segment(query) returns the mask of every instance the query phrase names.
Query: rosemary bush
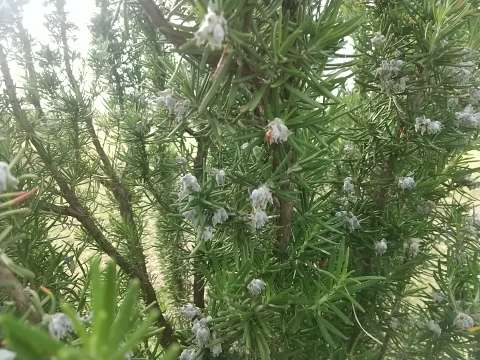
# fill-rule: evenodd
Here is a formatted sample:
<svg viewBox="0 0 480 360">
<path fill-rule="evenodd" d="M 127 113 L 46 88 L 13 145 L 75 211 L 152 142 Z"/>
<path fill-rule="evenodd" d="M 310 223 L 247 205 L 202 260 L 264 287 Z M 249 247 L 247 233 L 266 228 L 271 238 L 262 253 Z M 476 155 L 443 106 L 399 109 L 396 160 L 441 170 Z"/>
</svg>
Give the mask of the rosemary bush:
<svg viewBox="0 0 480 360">
<path fill-rule="evenodd" d="M 2 96 L 0 100 L 0 276 L 2 287 L 0 326 L 0 359 L 295 359 L 477 359 L 480 355 L 480 219 L 475 209 L 480 119 L 480 3 L 476 0 L 227 0 L 212 1 L 96 0 L 97 11 L 90 25 L 91 47 L 87 57 L 74 49 L 75 28 L 65 9 L 65 0 L 48 0 L 46 25 L 54 41 L 40 44 L 22 23 L 24 0 L 0 0 L 0 59 Z"/>
</svg>

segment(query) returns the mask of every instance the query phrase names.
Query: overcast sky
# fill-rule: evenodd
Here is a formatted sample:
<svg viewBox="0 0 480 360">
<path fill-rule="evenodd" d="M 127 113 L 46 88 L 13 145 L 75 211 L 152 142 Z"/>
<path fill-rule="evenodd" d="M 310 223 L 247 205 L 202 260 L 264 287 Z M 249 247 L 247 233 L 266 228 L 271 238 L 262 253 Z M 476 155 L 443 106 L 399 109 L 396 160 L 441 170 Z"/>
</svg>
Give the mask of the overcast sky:
<svg viewBox="0 0 480 360">
<path fill-rule="evenodd" d="M 95 0 L 66 0 L 66 10 L 68 20 L 76 25 L 80 29 L 76 33 L 77 40 L 74 45 L 76 50 L 86 56 L 90 39 L 90 34 L 87 28 L 93 15 L 96 11 Z M 44 6 L 44 0 L 30 0 L 24 9 L 24 25 L 29 31 L 33 38 L 43 43 L 53 42 L 45 26 L 45 14 L 50 13 L 53 9 Z"/>
</svg>

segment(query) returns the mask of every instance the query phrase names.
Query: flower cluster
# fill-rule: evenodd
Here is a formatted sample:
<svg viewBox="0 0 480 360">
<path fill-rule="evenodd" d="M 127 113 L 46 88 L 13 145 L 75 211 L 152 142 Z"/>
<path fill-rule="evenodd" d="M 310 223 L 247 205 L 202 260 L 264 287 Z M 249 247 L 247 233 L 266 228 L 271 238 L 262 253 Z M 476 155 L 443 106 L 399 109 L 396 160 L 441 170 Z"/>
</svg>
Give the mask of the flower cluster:
<svg viewBox="0 0 480 360">
<path fill-rule="evenodd" d="M 214 226 L 218 225 L 216 224 L 221 224 L 228 220 L 228 214 L 226 210 L 222 207 L 220 208 L 218 208 L 213 215 L 212 220 L 213 227 Z"/>
<path fill-rule="evenodd" d="M 158 100 L 159 104 L 167 109 L 170 115 L 174 115 L 176 120 L 180 121 L 184 119 L 190 107 L 188 100 L 183 100 L 178 98 L 174 93 L 172 89 L 165 89 L 159 93 Z"/>
<path fill-rule="evenodd" d="M 357 217 L 354 215 L 349 211 L 348 211 L 343 210 L 341 211 L 336 212 L 335 216 L 343 221 L 348 231 L 353 232 L 359 229 L 360 229 L 360 223 Z"/>
<path fill-rule="evenodd" d="M 259 229 L 263 227 L 266 223 L 268 219 L 266 211 L 265 211 L 268 204 L 273 204 L 273 200 L 271 190 L 265 185 L 263 185 L 258 188 L 252 191 L 250 198 L 253 210 L 253 212 L 251 215 L 251 220 L 254 228 Z"/>
<path fill-rule="evenodd" d="M 348 194 L 352 194 L 354 191 L 354 186 L 352 182 L 352 177 L 347 177 L 344 179 L 343 186 L 343 191 Z"/>
<path fill-rule="evenodd" d="M 200 317 L 201 316 L 201 312 L 199 308 L 194 305 L 190 303 L 188 303 L 182 307 L 181 312 L 188 320 L 193 321 L 196 317 Z"/>
<path fill-rule="evenodd" d="M 412 190 L 416 185 L 415 181 L 413 177 L 408 176 L 406 177 L 400 177 L 398 180 L 398 187 L 403 190 Z"/>
<path fill-rule="evenodd" d="M 11 173 L 9 165 L 6 162 L 0 161 L 0 193 L 5 192 L 8 188 L 13 187 L 15 187 L 18 183 L 18 181 Z"/>
<path fill-rule="evenodd" d="M 422 242 L 422 240 L 418 238 L 411 238 L 404 244 L 404 248 L 408 256 L 413 257 L 417 256 L 420 251 L 420 247 Z"/>
<path fill-rule="evenodd" d="M 379 256 L 383 256 L 386 252 L 388 248 L 388 246 L 385 238 L 383 238 L 379 241 L 375 242 L 374 246 L 376 255 Z"/>
<path fill-rule="evenodd" d="M 278 118 L 274 118 L 268 125 L 265 137 L 267 141 L 270 145 L 274 143 L 277 144 L 286 142 L 291 132 L 288 128 L 284 123 L 282 119 Z"/>
<path fill-rule="evenodd" d="M 191 329 L 194 336 L 196 345 L 200 350 L 204 348 L 210 348 L 213 356 L 217 357 L 222 351 L 221 343 L 216 338 L 214 333 L 212 333 L 208 324 L 213 320 L 210 316 L 205 317 L 200 310 L 195 305 L 188 303 L 182 307 L 181 312 L 185 318 L 192 322 L 192 327 Z M 183 351 L 179 358 L 181 360 L 186 360 L 195 359 L 196 353 L 195 348 L 188 348 Z"/>
<path fill-rule="evenodd" d="M 422 215 L 426 216 L 431 214 L 435 208 L 435 206 L 436 206 L 434 202 L 430 200 L 425 200 L 427 201 L 422 201 L 421 203 L 417 205 L 416 209 L 419 214 Z"/>
<path fill-rule="evenodd" d="M 181 189 L 178 195 L 179 199 L 181 200 L 188 196 L 189 195 L 195 192 L 199 192 L 200 190 L 200 186 L 196 177 L 192 174 L 188 173 L 181 178 Z"/>
<path fill-rule="evenodd" d="M 215 178 L 215 180 L 218 186 L 222 186 L 225 185 L 225 171 L 222 169 L 212 169 L 211 173 Z"/>
<path fill-rule="evenodd" d="M 379 32 L 376 32 L 374 36 L 371 38 L 371 42 L 374 48 L 379 48 L 383 46 L 385 42 L 386 38 L 384 35 Z"/>
<path fill-rule="evenodd" d="M 461 312 L 459 312 L 455 318 L 453 322 L 453 324 L 457 329 L 462 330 L 467 330 L 472 327 L 473 327 L 475 323 L 472 317 L 469 315 L 465 313 Z"/>
<path fill-rule="evenodd" d="M 63 339 L 74 331 L 72 323 L 68 316 L 63 313 L 55 313 L 55 314 L 47 316 L 48 326 L 48 330 L 50 335 L 58 339 Z"/>
<path fill-rule="evenodd" d="M 405 91 L 406 85 L 407 77 L 398 77 L 400 73 L 404 63 L 402 60 L 383 60 L 378 68 L 374 72 L 376 76 L 380 81 L 380 85 L 383 91 L 388 94 L 396 93 Z"/>
<path fill-rule="evenodd" d="M 463 111 L 457 112 L 456 113 L 457 125 L 461 127 L 468 128 L 476 128 L 480 127 L 480 113 L 474 111 L 472 105 L 467 105 L 464 109 Z"/>
<path fill-rule="evenodd" d="M 433 120 L 433 121 L 425 117 L 426 116 L 420 116 L 422 117 L 417 117 L 415 120 L 415 131 L 421 133 L 419 134 L 424 135 L 425 133 L 430 135 L 434 135 L 440 132 L 442 128 L 442 124 L 438 121 Z"/>
<path fill-rule="evenodd" d="M 195 34 L 195 39 L 198 46 L 202 45 L 206 43 L 207 45 L 214 49 L 221 48 L 223 42 L 226 34 L 227 23 L 222 14 L 218 15 L 213 9 L 209 7 L 208 11 L 199 27 Z"/>
<path fill-rule="evenodd" d="M 251 295 L 255 297 L 261 294 L 265 288 L 266 287 L 266 283 L 263 280 L 259 279 L 254 279 L 247 285 L 247 289 Z"/>
</svg>

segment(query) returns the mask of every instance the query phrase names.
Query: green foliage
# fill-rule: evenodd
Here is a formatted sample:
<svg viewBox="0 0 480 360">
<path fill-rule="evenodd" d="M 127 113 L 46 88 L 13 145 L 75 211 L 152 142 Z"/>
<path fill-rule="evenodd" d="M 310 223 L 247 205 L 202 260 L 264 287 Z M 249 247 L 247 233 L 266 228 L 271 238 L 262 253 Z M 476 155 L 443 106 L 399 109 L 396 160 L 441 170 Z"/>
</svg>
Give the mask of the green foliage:
<svg viewBox="0 0 480 360">
<path fill-rule="evenodd" d="M 0 225 L 3 263 L 16 278 L 16 290 L 26 288 L 32 299 L 26 309 L 9 303 L 10 293 L 1 299 L 6 343 L 24 359 L 123 359 L 131 349 L 140 358 L 176 357 L 180 345 L 185 348 L 179 359 L 353 359 L 470 359 L 478 357 L 480 326 L 478 217 L 476 213 L 480 110 L 478 0 L 404 0 L 400 1 L 312 0 L 255 0 L 181 1 L 160 8 L 153 0 L 117 1 L 99 0 L 91 28 L 92 42 L 88 56 L 74 51 L 75 27 L 70 22 L 63 0 L 49 1 L 48 29 L 57 42 L 38 45 L 22 25 L 22 2 L 8 0 L 12 16 L 1 27 L 0 56 L 5 93 L 0 102 L 0 131 L 6 134 L 0 155 L 19 176 L 18 190 L 39 190 L 24 208 L 8 202 L 17 193 L 0 193 Z M 55 299 L 62 299 L 62 310 L 69 315 L 76 332 L 64 341 L 53 340 L 32 317 L 50 305 L 49 313 L 58 312 Z M 102 272 L 98 261 L 88 270 L 89 256 L 105 256 L 113 260 Z M 14 50 L 26 80 L 12 75 Z M 93 311 L 92 326 L 80 322 L 77 313 Z M 6 40 L 15 46 L 8 53 Z"/>
</svg>

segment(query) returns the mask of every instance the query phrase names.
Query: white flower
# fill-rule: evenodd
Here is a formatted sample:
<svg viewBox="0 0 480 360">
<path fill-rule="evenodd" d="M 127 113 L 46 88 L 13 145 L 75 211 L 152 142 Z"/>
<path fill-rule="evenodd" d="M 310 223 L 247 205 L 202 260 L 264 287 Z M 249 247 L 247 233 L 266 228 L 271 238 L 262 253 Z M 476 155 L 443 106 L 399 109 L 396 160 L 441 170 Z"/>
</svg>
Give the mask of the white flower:
<svg viewBox="0 0 480 360">
<path fill-rule="evenodd" d="M 435 320 L 431 319 L 432 320 L 427 321 L 426 325 L 427 329 L 434 333 L 435 336 L 440 336 L 442 331 L 440 326 L 439 325 Z"/>
<path fill-rule="evenodd" d="M 190 108 L 190 102 L 187 100 L 178 100 L 175 105 L 173 111 L 175 115 L 177 121 L 183 120 L 188 112 Z"/>
<path fill-rule="evenodd" d="M 423 202 L 417 205 L 417 212 L 422 215 L 426 215 L 424 216 L 431 214 L 432 212 L 435 208 L 435 204 L 433 201 L 429 200 L 425 201 L 423 201 Z"/>
<path fill-rule="evenodd" d="M 343 186 L 343 191 L 347 193 L 353 193 L 354 191 L 354 186 L 352 182 L 352 178 L 351 177 L 347 177 L 344 179 Z"/>
<path fill-rule="evenodd" d="M 420 248 L 422 240 L 418 238 L 410 238 L 404 245 L 404 247 L 406 251 L 409 256 L 413 257 L 417 256 L 420 250 Z"/>
<path fill-rule="evenodd" d="M 11 174 L 9 166 L 6 162 L 0 161 L 0 193 L 4 192 L 10 187 L 14 187 L 18 184 L 18 180 Z"/>
<path fill-rule="evenodd" d="M 214 226 L 218 225 L 216 224 L 221 224 L 225 222 L 228 218 L 228 214 L 224 208 L 223 207 L 218 209 L 217 209 L 213 215 L 212 220 L 213 227 Z"/>
<path fill-rule="evenodd" d="M 433 121 L 423 116 L 415 118 L 415 131 L 420 132 L 422 136 L 426 133 L 432 135 L 434 135 L 440 132 L 442 128 L 442 124 L 441 123 L 437 121 Z"/>
<path fill-rule="evenodd" d="M 446 299 L 445 295 L 441 292 L 437 290 L 436 290 L 432 292 L 431 296 L 433 301 L 437 303 L 441 303 L 442 302 Z"/>
<path fill-rule="evenodd" d="M 409 176 L 405 177 L 400 177 L 398 180 L 398 185 L 400 189 L 405 190 L 410 190 L 414 188 L 416 184 L 414 178 Z"/>
<path fill-rule="evenodd" d="M 182 307 L 181 312 L 185 318 L 189 319 L 187 320 L 192 320 L 196 317 L 199 317 L 201 314 L 199 308 L 190 303 L 188 303 Z"/>
<path fill-rule="evenodd" d="M 384 238 L 379 241 L 375 242 L 375 252 L 377 256 L 381 256 L 384 255 L 388 248 L 387 243 L 385 238 Z"/>
<path fill-rule="evenodd" d="M 159 93 L 158 100 L 160 104 L 168 110 L 171 115 L 175 112 L 175 107 L 177 103 L 177 101 L 175 97 L 174 98 L 174 93 L 172 89 L 167 88 Z"/>
<path fill-rule="evenodd" d="M 0 360 L 14 360 L 16 357 L 16 353 L 13 352 L 6 349 L 0 349 Z"/>
<path fill-rule="evenodd" d="M 124 360 L 132 360 L 134 355 L 135 354 L 131 351 L 127 353 L 126 353 L 124 357 Z"/>
<path fill-rule="evenodd" d="M 390 78 L 395 75 L 398 75 L 400 72 L 404 62 L 401 60 L 383 60 L 380 65 L 375 71 L 375 75 L 379 77 L 381 79 Z"/>
<path fill-rule="evenodd" d="M 196 209 L 192 209 L 190 210 L 184 211 L 182 214 L 185 219 L 189 221 L 194 225 L 198 225 L 199 221 L 199 218 L 198 213 Z"/>
<path fill-rule="evenodd" d="M 56 313 L 48 317 L 48 328 L 50 335 L 58 339 L 64 339 L 68 334 L 73 333 L 73 327 L 71 321 L 68 316 L 63 313 Z"/>
<path fill-rule="evenodd" d="M 227 23 L 223 15 L 217 15 L 209 6 L 208 11 L 203 20 L 199 28 L 195 34 L 195 38 L 198 46 L 206 43 L 212 48 L 220 48 L 224 40 L 226 32 L 226 27 Z"/>
<path fill-rule="evenodd" d="M 203 318 L 198 320 L 198 319 L 194 320 L 194 323 L 192 327 L 192 331 L 195 337 L 198 346 L 202 348 L 207 346 L 209 342 L 210 338 L 211 335 L 210 330 L 208 327 L 208 322 L 209 318 Z"/>
<path fill-rule="evenodd" d="M 431 121 L 427 129 L 427 133 L 431 135 L 433 135 L 438 134 L 441 130 L 443 126 L 439 121 L 437 121 L 433 120 L 435 121 Z"/>
<path fill-rule="evenodd" d="M 284 123 L 282 119 L 278 118 L 274 118 L 267 126 L 268 129 L 266 133 L 266 139 L 269 144 L 276 143 L 281 143 L 286 142 L 288 137 L 291 133 L 290 131 Z"/>
<path fill-rule="evenodd" d="M 193 349 L 184 349 L 180 355 L 179 358 L 179 360 L 194 360 L 195 358 L 195 350 Z"/>
<path fill-rule="evenodd" d="M 342 210 L 344 211 L 339 211 L 334 215 L 338 218 L 342 220 L 349 231 L 352 232 L 361 228 L 360 223 L 357 217 L 350 212 L 348 211 L 349 212 Z"/>
<path fill-rule="evenodd" d="M 255 229 L 259 229 L 263 227 L 267 222 L 268 221 L 268 217 L 267 213 L 263 210 L 259 209 L 254 209 L 253 213 L 251 214 L 251 218 L 252 224 Z"/>
<path fill-rule="evenodd" d="M 247 286 L 247 288 L 249 292 L 252 296 L 257 296 L 261 294 L 265 288 L 266 287 L 266 283 L 263 280 L 259 279 L 253 279 Z"/>
<path fill-rule="evenodd" d="M 397 78 L 401 71 L 403 64 L 403 60 L 383 60 L 378 68 L 374 72 L 375 76 L 379 78 L 381 88 L 388 94 L 392 93 L 401 92 L 405 91 L 406 85 L 407 77 Z"/>
<path fill-rule="evenodd" d="M 271 191 L 270 190 L 266 185 L 263 185 L 258 188 L 252 191 L 250 197 L 252 204 L 253 209 L 258 209 L 265 210 L 268 204 L 268 203 L 273 204 L 273 200 Z"/>
<path fill-rule="evenodd" d="M 194 192 L 199 192 L 200 190 L 200 185 L 199 185 L 196 177 L 189 173 L 187 174 L 181 178 L 181 189 L 179 193 L 179 199 L 182 199 Z"/>
<path fill-rule="evenodd" d="M 216 182 L 218 186 L 223 186 L 225 183 L 225 171 L 222 169 L 218 169 L 220 170 L 215 169 L 214 172 Z"/>
<path fill-rule="evenodd" d="M 465 313 L 461 312 L 459 312 L 455 318 L 453 322 L 453 325 L 458 329 L 462 330 L 466 330 L 474 326 L 474 322 L 473 318 L 469 315 Z"/>
<path fill-rule="evenodd" d="M 480 125 L 480 113 L 475 112 L 472 106 L 473 105 L 467 105 L 464 109 L 464 110 L 460 112 L 456 112 L 456 116 L 458 125 L 462 127 L 471 128 L 478 128 Z"/>
<path fill-rule="evenodd" d="M 203 230 L 201 235 L 201 239 L 204 241 L 208 241 L 212 239 L 213 238 L 214 228 L 210 226 L 206 226 Z"/>
<path fill-rule="evenodd" d="M 158 100 L 159 104 L 167 109 L 170 115 L 175 115 L 176 120 L 182 120 L 185 116 L 189 110 L 190 104 L 188 100 L 182 100 L 176 97 L 173 90 L 167 88 L 159 93 Z"/>
<path fill-rule="evenodd" d="M 247 141 L 245 144 L 244 142 L 241 146 L 241 150 L 246 150 L 248 148 L 249 144 Z"/>
<path fill-rule="evenodd" d="M 480 89 L 476 88 L 478 89 L 472 89 L 470 92 L 470 96 L 473 103 L 478 104 L 480 101 Z"/>
<path fill-rule="evenodd" d="M 211 350 L 213 357 L 218 357 L 222 352 L 222 344 L 217 342 L 211 348 Z"/>
<path fill-rule="evenodd" d="M 371 40 L 372 45 L 376 48 L 382 47 L 386 39 L 384 35 L 378 32 L 376 32 L 374 37 Z"/>
</svg>

